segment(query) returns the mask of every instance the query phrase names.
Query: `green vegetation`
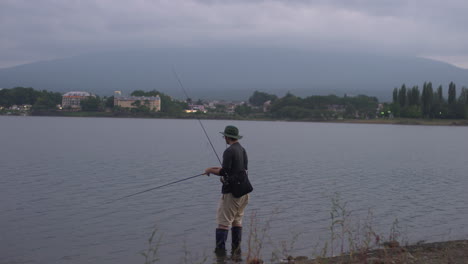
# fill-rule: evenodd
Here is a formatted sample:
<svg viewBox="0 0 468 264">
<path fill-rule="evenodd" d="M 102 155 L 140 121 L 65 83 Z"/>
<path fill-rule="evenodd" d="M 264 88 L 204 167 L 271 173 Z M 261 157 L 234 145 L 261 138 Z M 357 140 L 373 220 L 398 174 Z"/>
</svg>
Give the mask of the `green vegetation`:
<svg viewBox="0 0 468 264">
<path fill-rule="evenodd" d="M 457 99 L 456 85 L 452 82 L 449 84 L 447 101 L 443 95 L 443 87 L 440 85 L 434 93 L 431 82 L 424 82 L 422 92 L 421 94 L 418 86 L 414 86 L 409 90 L 404 83 L 400 89 L 394 87 L 393 94 L 393 102 L 387 107 L 396 117 L 413 118 L 444 119 L 466 119 L 468 116 L 468 90 L 465 86 L 461 90 L 460 96 Z"/>
<path fill-rule="evenodd" d="M 49 92 L 45 90 L 41 91 L 34 90 L 33 88 L 17 87 L 10 89 L 4 89 L 0 90 L 0 107 L 8 108 L 14 105 L 31 105 L 33 110 L 46 110 L 55 109 L 57 105 L 61 103 L 62 97 L 61 93 L 53 92 Z"/>
<path fill-rule="evenodd" d="M 364 95 L 359 95 L 355 97 L 343 96 L 345 97 L 339 97 L 335 95 L 321 96 L 311 96 L 304 98 L 297 97 L 290 93 L 287 93 L 286 96 L 277 100 L 272 103 L 270 114 L 273 118 L 280 119 L 305 120 L 330 120 L 346 118 L 354 119 L 358 118 L 367 119 L 375 118 L 378 105 L 378 99 L 375 97 L 371 97 Z"/>
<path fill-rule="evenodd" d="M 95 96 L 91 96 L 86 99 L 80 101 L 81 109 L 84 111 L 95 112 L 100 111 L 103 109 L 103 105 L 102 101 L 99 96 L 93 97 Z"/>
<path fill-rule="evenodd" d="M 263 92 L 255 91 L 251 97 L 249 99 L 249 103 L 254 106 L 263 106 L 264 103 L 268 101 L 272 101 L 272 102 L 279 98 L 275 95 L 270 94 Z"/>
<path fill-rule="evenodd" d="M 114 96 L 112 96 L 105 99 L 105 107 L 109 108 L 113 108 L 114 106 Z"/>
<path fill-rule="evenodd" d="M 248 99 L 248 103 L 218 102 L 214 101 L 210 103 L 200 99 L 196 101 L 196 109 L 201 108 L 201 111 L 189 113 L 185 112 L 193 102 L 191 98 L 186 101 L 180 101 L 156 90 L 148 91 L 138 90 L 132 91 L 131 96 L 146 97 L 160 96 L 161 100 L 161 111 L 157 112 L 150 109 L 149 101 L 143 99 L 134 102 L 131 109 L 114 106 L 114 96 L 106 97 L 93 96 L 81 101 L 81 112 L 74 114 L 67 113 L 72 109 L 58 110 L 56 106 L 61 104 L 61 94 L 47 91 L 38 91 L 31 88 L 18 87 L 0 90 L 0 113 L 25 114 L 30 112 L 34 115 L 93 116 L 167 118 L 239 119 L 244 120 L 280 120 L 303 121 L 322 121 L 368 123 L 421 124 L 448 125 L 466 125 L 468 117 L 468 88 L 463 87 L 458 97 L 456 86 L 452 81 L 449 85 L 447 94 L 444 98 L 443 86 L 439 86 L 434 90 L 431 82 L 425 82 L 421 91 L 418 86 L 408 87 L 404 84 L 400 87 L 393 90 L 393 99 L 391 103 L 379 103 L 378 98 L 365 95 L 347 96 L 328 95 L 324 96 L 314 95 L 303 98 L 297 96 L 289 92 L 283 97 L 256 90 Z M 14 110 L 14 105 L 21 106 Z"/>
</svg>

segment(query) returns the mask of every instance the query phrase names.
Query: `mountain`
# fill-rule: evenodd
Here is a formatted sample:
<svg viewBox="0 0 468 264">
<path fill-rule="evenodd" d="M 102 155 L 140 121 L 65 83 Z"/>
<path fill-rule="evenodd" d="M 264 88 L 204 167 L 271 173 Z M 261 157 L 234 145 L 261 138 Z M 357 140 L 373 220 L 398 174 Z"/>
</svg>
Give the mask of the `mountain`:
<svg viewBox="0 0 468 264">
<path fill-rule="evenodd" d="M 117 89 L 125 94 L 137 89 L 146 90 L 159 90 L 177 98 L 184 98 L 184 94 L 178 84 L 173 71 L 175 69 L 191 98 L 245 100 L 256 90 L 272 93 L 282 96 L 289 91 L 298 96 L 321 95 L 334 93 L 340 96 L 346 93 L 350 95 L 364 94 L 378 97 L 383 100 L 390 100 L 393 87 L 399 87 L 404 83 L 408 86 L 421 85 L 426 81 L 431 81 L 434 87 L 443 84 L 445 94 L 449 82 L 454 81 L 458 87 L 468 86 L 468 70 L 455 67 L 449 64 L 423 58 L 347 53 L 321 53 L 295 49 L 265 48 L 206 48 L 193 49 L 174 48 L 118 51 L 90 54 L 56 60 L 37 62 L 0 70 L 0 88 L 10 88 L 21 86 L 63 92 L 79 90 L 110 96 Z"/>
</svg>

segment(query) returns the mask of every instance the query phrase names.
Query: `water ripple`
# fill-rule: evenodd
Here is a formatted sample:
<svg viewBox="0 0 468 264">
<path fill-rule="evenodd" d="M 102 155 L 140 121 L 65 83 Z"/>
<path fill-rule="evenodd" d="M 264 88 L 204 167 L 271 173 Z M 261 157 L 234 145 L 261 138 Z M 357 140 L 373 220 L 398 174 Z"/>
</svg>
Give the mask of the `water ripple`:
<svg viewBox="0 0 468 264">
<path fill-rule="evenodd" d="M 1 263 L 133 263 L 144 262 L 139 253 L 147 247 L 147 239 L 156 226 L 163 237 L 161 248 L 163 263 L 178 263 L 185 243 L 193 254 L 211 252 L 214 242 L 215 212 L 220 194 L 219 180 L 215 177 L 199 177 L 147 193 L 108 203 L 117 198 L 201 173 L 203 169 L 218 163 L 203 134 L 194 134 L 192 120 L 52 118 L 22 118 L 0 117 L 2 128 L 1 146 L 8 154 L 0 158 L 0 247 Z M 218 133 L 228 122 L 237 125 L 245 135 L 242 142 L 249 154 L 249 174 L 254 188 L 244 221 L 248 224 L 253 211 L 261 224 L 270 223 L 268 235 L 279 241 L 289 241 L 293 233 L 299 233 L 297 254 L 310 255 L 313 246 L 329 238 L 331 199 L 337 193 L 356 219 L 363 220 L 372 212 L 376 231 L 388 233 L 396 218 L 411 241 L 426 240 L 466 239 L 468 232 L 465 221 L 468 217 L 467 195 L 468 179 L 465 174 L 468 169 L 464 154 L 468 143 L 462 140 L 468 132 L 467 128 L 435 127 L 427 130 L 423 127 L 356 125 L 280 122 L 204 121 L 205 126 L 219 154 L 226 147 Z M 265 252 L 272 251 L 276 246 L 266 242 Z"/>
</svg>

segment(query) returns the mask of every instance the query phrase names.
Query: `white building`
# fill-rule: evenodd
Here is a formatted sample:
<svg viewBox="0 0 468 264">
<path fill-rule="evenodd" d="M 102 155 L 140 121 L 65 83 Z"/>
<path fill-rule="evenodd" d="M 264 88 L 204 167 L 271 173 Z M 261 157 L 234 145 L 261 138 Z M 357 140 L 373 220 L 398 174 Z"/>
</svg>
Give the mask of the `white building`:
<svg viewBox="0 0 468 264">
<path fill-rule="evenodd" d="M 62 107 L 66 109 L 66 108 L 79 109 L 81 108 L 81 100 L 85 99 L 92 96 L 95 97 L 95 95 L 93 95 L 87 92 L 77 91 L 71 91 L 73 92 L 68 92 L 63 95 L 62 98 Z"/>
</svg>

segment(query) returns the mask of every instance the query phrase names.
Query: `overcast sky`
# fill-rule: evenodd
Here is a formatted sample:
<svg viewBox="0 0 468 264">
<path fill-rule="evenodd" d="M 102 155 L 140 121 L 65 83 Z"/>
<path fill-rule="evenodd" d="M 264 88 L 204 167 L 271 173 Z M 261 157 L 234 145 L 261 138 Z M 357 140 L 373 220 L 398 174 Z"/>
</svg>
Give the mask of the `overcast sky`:
<svg viewBox="0 0 468 264">
<path fill-rule="evenodd" d="M 174 46 L 195 47 L 210 45 L 276 46 L 328 51 L 349 51 L 418 56 L 442 60 L 468 69 L 468 0 L 318 0 L 314 1 L 292 0 L 134 0 L 0 0 L 0 69 L 41 60 L 47 60 L 106 50 L 131 49 Z"/>
</svg>

